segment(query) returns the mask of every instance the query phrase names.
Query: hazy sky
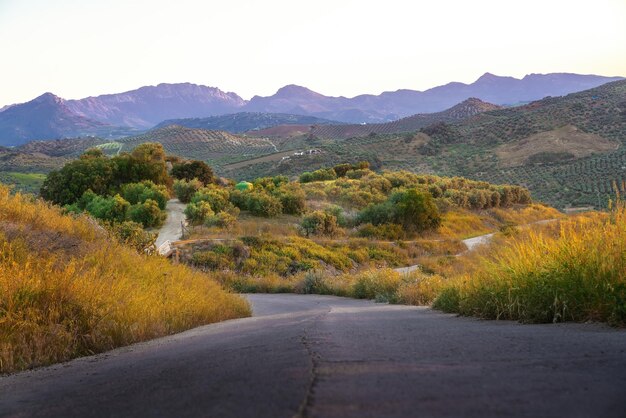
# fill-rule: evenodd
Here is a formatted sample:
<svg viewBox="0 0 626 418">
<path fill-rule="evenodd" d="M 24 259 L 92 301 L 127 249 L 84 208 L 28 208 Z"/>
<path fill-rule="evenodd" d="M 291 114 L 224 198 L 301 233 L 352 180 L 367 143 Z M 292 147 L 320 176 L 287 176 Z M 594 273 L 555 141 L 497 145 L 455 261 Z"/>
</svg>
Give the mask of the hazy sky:
<svg viewBox="0 0 626 418">
<path fill-rule="evenodd" d="M 246 98 L 256 94 L 269 95 L 285 84 L 300 84 L 324 94 L 349 96 L 407 88 L 421 90 L 451 81 L 472 82 L 484 72 L 520 77 L 528 73 L 569 72 L 626 76 L 626 0 L 431 0 L 425 1 L 275 0 L 0 0 L 0 105 L 26 101 L 46 91 L 68 98 L 119 92 L 162 82 L 193 82 L 236 92 Z"/>
</svg>

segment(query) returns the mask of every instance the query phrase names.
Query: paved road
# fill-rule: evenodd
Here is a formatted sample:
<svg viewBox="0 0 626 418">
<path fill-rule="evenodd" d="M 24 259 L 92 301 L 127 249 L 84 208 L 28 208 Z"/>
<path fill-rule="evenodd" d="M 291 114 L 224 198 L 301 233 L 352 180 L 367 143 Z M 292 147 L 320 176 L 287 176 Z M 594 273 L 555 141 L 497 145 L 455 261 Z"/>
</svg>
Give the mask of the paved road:
<svg viewBox="0 0 626 418">
<path fill-rule="evenodd" d="M 494 233 L 489 233 L 491 234 L 487 234 L 467 239 L 466 239 L 462 241 L 465 245 L 467 247 L 467 251 L 471 251 L 477 247 L 478 246 L 483 245 L 488 243 L 494 235 Z"/>
<path fill-rule="evenodd" d="M 186 205 L 182 203 L 177 199 L 172 199 L 167 202 L 166 210 L 167 216 L 165 223 L 159 231 L 155 246 L 158 247 L 168 240 L 172 242 L 180 240 L 182 235 L 181 222 L 185 222 L 184 208 L 185 210 Z"/>
<path fill-rule="evenodd" d="M 459 318 L 424 308 L 378 304 L 328 296 L 284 295 L 251 295 L 255 317 L 201 327 L 180 334 L 43 369 L 0 378 L 0 416 L 113 417 L 167 416 L 230 417 L 460 417 L 518 416 L 535 417 L 623 417 L 626 412 L 626 331 L 593 324 L 549 325 L 522 325 L 515 323 Z"/>
</svg>

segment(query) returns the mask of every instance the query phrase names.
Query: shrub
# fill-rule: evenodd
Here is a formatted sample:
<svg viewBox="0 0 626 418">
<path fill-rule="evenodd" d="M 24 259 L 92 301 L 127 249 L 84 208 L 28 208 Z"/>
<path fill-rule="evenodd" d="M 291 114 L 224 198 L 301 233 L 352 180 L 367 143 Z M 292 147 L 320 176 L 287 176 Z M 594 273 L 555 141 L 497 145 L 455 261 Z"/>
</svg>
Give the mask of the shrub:
<svg viewBox="0 0 626 418">
<path fill-rule="evenodd" d="M 191 223 L 195 225 L 199 225 L 205 223 L 208 218 L 214 215 L 214 211 L 212 210 L 211 205 L 205 201 L 201 201 L 197 203 L 189 203 L 186 208 L 184 212 L 187 218 Z"/>
<path fill-rule="evenodd" d="M 185 203 L 189 203 L 196 192 L 202 187 L 202 183 L 196 179 L 188 180 L 182 179 L 184 180 L 175 180 L 173 186 L 174 192 L 180 202 Z"/>
<path fill-rule="evenodd" d="M 116 222 L 123 222 L 126 218 L 126 212 L 131 205 L 118 194 L 112 197 L 108 197 L 96 196 L 92 198 L 86 206 L 86 210 L 95 218 L 107 221 Z"/>
<path fill-rule="evenodd" d="M 206 226 L 214 226 L 222 228 L 229 230 L 235 226 L 237 222 L 237 217 L 227 212 L 222 211 L 215 215 L 209 216 L 206 218 L 205 223 Z"/>
<path fill-rule="evenodd" d="M 246 207 L 254 216 L 273 217 L 280 215 L 283 209 L 280 200 L 272 196 L 265 192 L 256 190 L 247 194 Z"/>
<path fill-rule="evenodd" d="M 352 290 L 353 297 L 361 299 L 376 299 L 377 301 L 392 302 L 396 302 L 398 298 L 397 292 L 401 284 L 401 274 L 391 269 L 383 269 L 381 270 L 371 270 L 360 273 L 356 277 Z"/>
<path fill-rule="evenodd" d="M 132 205 L 141 204 L 150 199 L 156 202 L 161 210 L 164 210 L 166 206 L 168 198 L 168 192 L 166 187 L 162 185 L 157 185 L 150 181 L 145 181 L 138 183 L 134 183 L 124 184 L 121 188 L 121 196 Z"/>
<path fill-rule="evenodd" d="M 128 216 L 131 221 L 139 223 L 146 227 L 157 227 L 162 225 L 165 217 L 157 202 L 151 199 L 148 199 L 144 202 L 131 206 L 128 210 Z"/>
<path fill-rule="evenodd" d="M 297 183 L 291 183 L 281 187 L 275 191 L 275 196 L 279 199 L 282 206 L 282 212 L 286 214 L 299 215 L 303 214 L 306 210 L 306 196 L 304 192 Z"/>
<path fill-rule="evenodd" d="M 196 204 L 200 202 L 208 202 L 213 211 L 218 212 L 226 210 L 231 206 L 229 202 L 230 194 L 228 190 L 215 185 L 209 185 L 198 190 L 191 199 L 191 203 Z"/>
<path fill-rule="evenodd" d="M 436 228 L 440 225 L 441 221 L 438 209 L 429 193 L 418 192 L 415 188 L 410 190 L 396 192 L 391 195 L 387 201 L 381 204 L 373 205 L 369 206 L 359 214 L 357 219 L 358 223 L 370 223 L 376 226 L 387 223 L 400 224 L 406 233 L 414 233 Z"/>
<path fill-rule="evenodd" d="M 300 183 L 307 183 L 312 182 L 314 181 L 313 174 L 310 172 L 305 172 L 300 175 L 299 180 Z"/>
<path fill-rule="evenodd" d="M 333 180 L 337 178 L 337 175 L 333 169 L 326 169 L 322 168 L 311 173 L 312 177 L 312 181 L 324 181 Z"/>
<path fill-rule="evenodd" d="M 337 219 L 334 215 L 321 211 L 315 211 L 303 217 L 300 226 L 301 230 L 305 236 L 316 235 L 324 235 L 334 237 L 338 231 Z"/>
<path fill-rule="evenodd" d="M 133 248 L 140 253 L 150 253 L 154 252 L 154 246 L 157 236 L 155 233 L 148 232 L 143 229 L 143 225 L 139 223 L 131 221 L 127 221 L 109 225 L 109 229 L 119 242 Z"/>
<path fill-rule="evenodd" d="M 403 192 L 397 192 L 392 195 L 389 200 L 393 206 L 392 214 L 394 222 L 402 225 L 405 231 L 409 233 L 435 229 L 440 226 L 441 220 L 438 209 L 429 193 L 421 193 L 414 189 L 410 189 Z"/>
</svg>

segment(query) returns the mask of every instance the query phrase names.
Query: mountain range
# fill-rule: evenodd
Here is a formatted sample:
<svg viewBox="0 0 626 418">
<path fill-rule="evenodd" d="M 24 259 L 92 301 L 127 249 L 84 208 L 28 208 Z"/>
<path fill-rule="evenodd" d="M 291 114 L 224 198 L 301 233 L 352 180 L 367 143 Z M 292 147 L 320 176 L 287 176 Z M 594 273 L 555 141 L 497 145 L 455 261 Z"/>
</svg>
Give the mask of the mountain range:
<svg viewBox="0 0 626 418">
<path fill-rule="evenodd" d="M 115 138 L 150 128 L 167 119 L 184 118 L 200 118 L 241 112 L 278 113 L 310 116 L 347 123 L 382 123 L 421 113 L 441 112 L 471 97 L 498 105 L 513 105 L 552 96 L 559 96 L 591 88 L 623 78 L 563 73 L 543 74 L 531 74 L 519 79 L 486 73 L 473 83 L 467 84 L 455 82 L 423 91 L 401 90 L 374 95 L 361 95 L 351 98 L 326 96 L 301 86 L 289 85 L 278 90 L 274 95 L 266 97 L 255 96 L 248 102 L 235 93 L 223 91 L 217 88 L 186 83 L 149 86 L 118 94 L 109 94 L 77 100 L 66 100 L 47 93 L 27 103 L 3 107 L 0 113 L 0 145 L 18 145 L 34 139 L 51 139 L 85 135 L 96 135 Z"/>
</svg>

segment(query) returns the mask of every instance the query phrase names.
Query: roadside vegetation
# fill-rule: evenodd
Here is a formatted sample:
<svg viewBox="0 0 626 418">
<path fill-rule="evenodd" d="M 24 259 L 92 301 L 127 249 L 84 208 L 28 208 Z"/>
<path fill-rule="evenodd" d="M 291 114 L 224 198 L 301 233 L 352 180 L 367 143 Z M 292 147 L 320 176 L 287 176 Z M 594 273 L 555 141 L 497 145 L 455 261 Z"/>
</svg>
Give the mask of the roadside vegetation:
<svg viewBox="0 0 626 418">
<path fill-rule="evenodd" d="M 199 325 L 249 315 L 249 307 L 242 298 L 228 293 L 202 273 L 180 265 L 176 266 L 164 259 L 140 253 L 116 240 L 113 235 L 86 217 L 66 214 L 59 208 L 21 194 L 10 194 L 8 188 L 0 185 L 0 372 L 4 373 L 62 361 L 177 332 Z M 126 231 L 126 238 L 141 234 L 137 231 Z"/>
<path fill-rule="evenodd" d="M 434 307 L 446 311 L 492 319 L 511 319 L 525 322 L 600 321 L 626 326 L 626 205 L 620 203 L 608 213 L 596 213 L 564 220 L 557 224 L 521 231 L 506 239 L 501 239 L 469 258 L 463 269 L 442 285 L 434 302 Z"/>
</svg>

